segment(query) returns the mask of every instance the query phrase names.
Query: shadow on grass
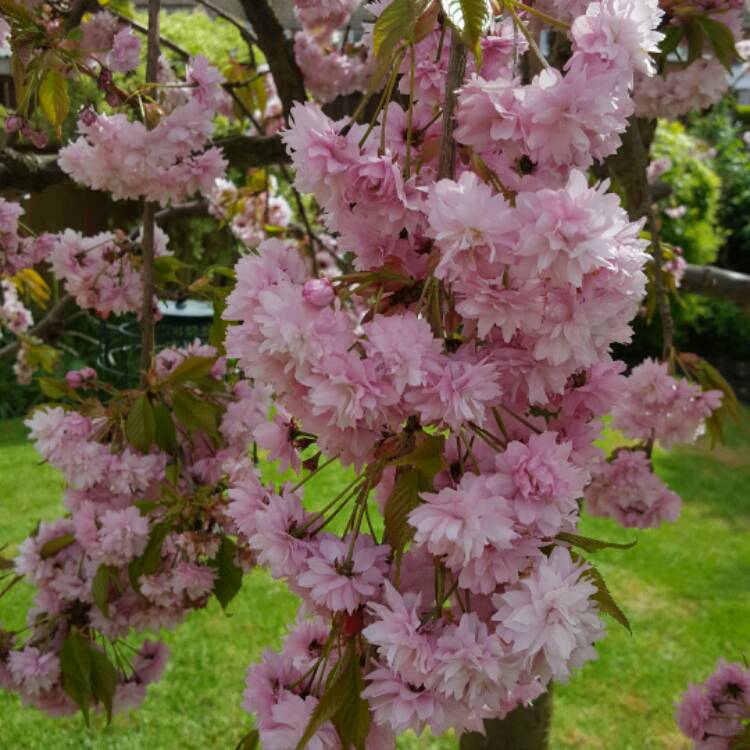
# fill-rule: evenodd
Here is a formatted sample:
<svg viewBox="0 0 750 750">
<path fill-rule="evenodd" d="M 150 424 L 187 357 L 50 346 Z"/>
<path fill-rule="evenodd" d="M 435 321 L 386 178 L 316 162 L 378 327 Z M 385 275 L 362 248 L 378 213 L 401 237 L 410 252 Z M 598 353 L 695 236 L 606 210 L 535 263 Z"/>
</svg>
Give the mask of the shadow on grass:
<svg viewBox="0 0 750 750">
<path fill-rule="evenodd" d="M 22 419 L 15 419 L 11 420 L 3 420 L 0 424 L 0 448 L 11 446 L 16 446 L 28 443 L 28 431 L 24 424 Z"/>
</svg>

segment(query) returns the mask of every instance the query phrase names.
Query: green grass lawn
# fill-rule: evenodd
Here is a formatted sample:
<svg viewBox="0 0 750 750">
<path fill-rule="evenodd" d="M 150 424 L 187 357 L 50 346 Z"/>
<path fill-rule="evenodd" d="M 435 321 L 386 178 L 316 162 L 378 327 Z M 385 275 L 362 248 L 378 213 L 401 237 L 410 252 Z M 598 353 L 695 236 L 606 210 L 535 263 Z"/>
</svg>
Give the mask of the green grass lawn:
<svg viewBox="0 0 750 750">
<path fill-rule="evenodd" d="M 642 532 L 627 532 L 605 519 L 584 519 L 583 533 L 612 540 L 639 539 L 634 550 L 600 552 L 596 558 L 615 596 L 631 618 L 633 636 L 610 620 L 608 637 L 599 645 L 599 660 L 586 666 L 567 686 L 556 689 L 552 750 L 675 750 L 688 747 L 674 727 L 672 703 L 689 680 L 705 678 L 719 656 L 735 659 L 750 650 L 750 417 L 746 412 L 742 426 L 731 430 L 728 445 L 710 451 L 705 441 L 676 453 L 657 453 L 658 472 L 685 501 L 683 516 L 676 524 Z M 129 715 L 116 717 L 112 727 L 87 730 L 80 718 L 53 720 L 22 706 L 16 697 L 0 692 L 0 750 L 80 750 L 171 750 L 175 748 L 231 749 L 250 725 L 240 706 L 246 664 L 260 656 L 264 648 L 277 646 L 296 610 L 295 599 L 260 570 L 249 575 L 227 618 L 214 603 L 165 636 L 173 655 L 163 681 L 152 687 L 145 705 Z M 40 518 L 53 519 L 60 511 L 61 480 L 54 470 L 40 463 L 19 421 L 0 422 L 0 544 L 20 542 Z M 32 591 L 20 585 L 0 601 L 0 622 L 10 627 L 21 625 Z M 330 468 L 307 484 L 307 496 L 314 505 L 347 481 L 342 473 Z M 455 740 L 410 737 L 403 741 L 402 748 L 435 750 L 455 747 Z"/>
</svg>

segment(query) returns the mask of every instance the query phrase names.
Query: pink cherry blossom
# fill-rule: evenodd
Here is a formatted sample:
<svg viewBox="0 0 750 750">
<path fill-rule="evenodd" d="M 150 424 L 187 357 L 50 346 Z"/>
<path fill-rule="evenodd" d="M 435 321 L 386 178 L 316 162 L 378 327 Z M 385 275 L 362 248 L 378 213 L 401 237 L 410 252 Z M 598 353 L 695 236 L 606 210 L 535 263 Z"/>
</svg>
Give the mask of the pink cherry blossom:
<svg viewBox="0 0 750 750">
<path fill-rule="evenodd" d="M 492 599 L 498 609 L 492 619 L 498 622 L 497 634 L 511 646 L 511 652 L 520 658 L 525 667 L 565 682 L 570 674 L 570 668 L 597 657 L 592 644 L 604 636 L 604 627 L 593 598 L 597 588 L 585 577 L 586 565 L 575 562 L 564 548 L 556 547 L 549 556 L 540 558 L 529 576 Z"/>
<path fill-rule="evenodd" d="M 647 455 L 641 450 L 624 450 L 619 451 L 611 461 L 601 463 L 585 493 L 587 511 L 593 515 L 611 517 L 626 527 L 646 528 L 658 526 L 665 521 L 675 521 L 680 514 L 681 500 L 674 492 L 670 491 L 654 473 Z"/>
<path fill-rule="evenodd" d="M 355 539 L 349 555 L 350 538 L 339 539 L 325 533 L 313 546 L 305 561 L 301 574 L 296 577 L 296 585 L 309 591 L 309 595 L 313 602 L 333 612 L 345 611 L 351 614 L 366 601 L 375 597 L 384 579 L 383 575 L 386 569 L 385 560 L 391 549 L 386 545 L 376 545 L 370 537 L 361 535 Z"/>
</svg>

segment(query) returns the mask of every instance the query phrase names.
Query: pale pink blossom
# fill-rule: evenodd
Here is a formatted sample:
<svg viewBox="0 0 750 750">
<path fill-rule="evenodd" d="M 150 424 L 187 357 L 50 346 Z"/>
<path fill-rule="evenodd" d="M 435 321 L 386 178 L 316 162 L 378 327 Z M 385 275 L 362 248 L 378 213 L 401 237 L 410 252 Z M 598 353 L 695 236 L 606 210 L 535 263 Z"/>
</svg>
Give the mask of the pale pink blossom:
<svg viewBox="0 0 750 750">
<path fill-rule="evenodd" d="M 592 482 L 585 490 L 586 508 L 591 515 L 611 517 L 625 527 L 645 528 L 658 526 L 665 521 L 675 521 L 681 512 L 681 499 L 654 474 L 649 458 L 643 451 L 622 449 L 610 460 L 601 463 L 595 472 Z"/>
<path fill-rule="evenodd" d="M 498 549 L 511 549 L 516 536 L 511 502 L 496 490 L 491 477 L 476 475 L 467 471 L 456 489 L 446 488 L 437 493 L 423 493 L 422 498 L 424 502 L 409 514 L 409 523 L 416 529 L 415 540 L 418 544 L 424 544 L 434 556 L 445 556 L 448 564 L 459 569 L 470 560 L 481 556 L 488 545 Z"/>
<path fill-rule="evenodd" d="M 391 549 L 386 545 L 376 545 L 370 536 L 360 535 L 355 539 L 349 555 L 350 538 L 339 539 L 329 534 L 323 534 L 320 539 L 316 539 L 305 561 L 302 572 L 295 579 L 296 585 L 307 590 L 312 601 L 332 612 L 345 611 L 351 614 L 366 601 L 375 598 L 384 580 L 385 560 Z"/>
<path fill-rule="evenodd" d="M 556 547 L 548 557 L 540 557 L 529 575 L 493 598 L 497 611 L 493 618 L 498 623 L 497 634 L 511 646 L 511 652 L 520 659 L 523 665 L 535 673 L 566 682 L 573 667 L 579 667 L 586 661 L 597 658 L 592 644 L 604 636 L 604 624 L 601 620 L 593 597 L 597 589 L 585 576 L 586 565 L 574 561 L 567 549 Z"/>
</svg>

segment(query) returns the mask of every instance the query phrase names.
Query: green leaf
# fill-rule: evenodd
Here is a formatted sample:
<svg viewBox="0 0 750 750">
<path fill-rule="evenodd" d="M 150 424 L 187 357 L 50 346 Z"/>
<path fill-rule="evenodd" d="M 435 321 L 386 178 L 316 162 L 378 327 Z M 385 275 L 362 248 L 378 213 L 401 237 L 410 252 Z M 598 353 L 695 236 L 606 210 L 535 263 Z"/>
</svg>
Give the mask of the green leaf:
<svg viewBox="0 0 750 750">
<path fill-rule="evenodd" d="M 155 424 L 155 433 L 154 437 L 157 445 L 163 451 L 170 453 L 175 451 L 177 447 L 176 429 L 170 411 L 163 402 L 159 401 L 153 408 Z"/>
<path fill-rule="evenodd" d="M 336 729 L 343 749 L 353 747 L 357 750 L 365 750 L 365 746 L 370 727 L 370 715 L 368 703 L 361 696 L 364 686 L 359 660 L 354 649 L 354 642 L 350 640 L 345 657 L 345 667 L 338 678 L 346 689 L 344 701 L 332 717 L 332 722 Z"/>
<path fill-rule="evenodd" d="M 70 110 L 70 99 L 68 94 L 66 78 L 58 71 L 54 69 L 49 69 L 44 76 L 39 87 L 38 93 L 40 106 L 46 118 L 58 133 Z"/>
<path fill-rule="evenodd" d="M 589 562 L 589 567 L 582 575 L 589 579 L 597 589 L 597 593 L 592 597 L 597 603 L 601 611 L 610 615 L 628 630 L 632 634 L 631 626 L 627 617 L 615 601 L 610 592 L 600 572 Z"/>
<path fill-rule="evenodd" d="M 627 543 L 618 543 L 605 541 L 578 535 L 572 533 L 562 532 L 557 535 L 556 540 L 570 544 L 592 553 L 609 548 L 621 549 L 623 550 L 630 549 L 637 544 L 637 540 Z"/>
<path fill-rule="evenodd" d="M 145 453 L 156 440 L 156 428 L 154 412 L 149 400 L 145 394 L 141 394 L 135 401 L 129 411 L 126 420 L 126 435 L 130 444 L 137 449 Z"/>
<path fill-rule="evenodd" d="M 213 592 L 224 610 L 239 591 L 242 583 L 243 569 L 235 564 L 236 545 L 230 538 L 225 536 L 222 540 L 217 555 L 209 564 L 217 570 Z"/>
<path fill-rule="evenodd" d="M 138 580 L 141 575 L 151 575 L 157 572 L 161 563 L 161 550 L 164 540 L 171 530 L 172 526 L 166 522 L 162 522 L 154 525 L 146 547 L 142 555 L 131 561 L 128 567 L 128 574 L 130 582 L 135 590 L 139 590 L 139 585 Z"/>
<path fill-rule="evenodd" d="M 67 695 L 78 705 L 82 712 L 87 725 L 89 724 L 89 709 L 93 696 L 91 680 L 91 652 L 90 641 L 74 630 L 69 633 L 64 642 L 60 653 L 63 688 Z"/>
<path fill-rule="evenodd" d="M 164 286 L 170 283 L 181 283 L 176 273 L 191 266 L 170 255 L 165 255 L 154 259 L 153 268 L 154 266 L 154 279 L 156 284 L 160 286 Z"/>
<path fill-rule="evenodd" d="M 429 435 L 425 433 L 420 433 L 417 438 L 417 446 L 409 453 L 394 461 L 394 465 L 401 466 L 410 465 L 417 469 L 430 480 L 441 470 L 446 466 L 443 454 L 445 442 L 445 437 L 441 435 Z"/>
<path fill-rule="evenodd" d="M 733 62 L 737 55 L 734 38 L 732 32 L 726 25 L 707 16 L 703 15 L 696 15 L 693 20 L 699 25 L 709 42 L 716 57 L 727 70 L 731 72 Z"/>
<path fill-rule="evenodd" d="M 660 53 L 666 56 L 675 50 L 678 46 L 683 37 L 684 32 L 682 24 L 674 26 L 669 26 L 665 32 L 664 38 L 660 44 Z"/>
<path fill-rule="evenodd" d="M 101 564 L 98 568 L 94 576 L 92 583 L 92 594 L 95 605 L 97 606 L 105 617 L 109 617 L 108 608 L 110 583 L 117 580 L 118 571 L 117 567 Z"/>
<path fill-rule="evenodd" d="M 203 431 L 212 436 L 216 436 L 218 428 L 218 408 L 210 402 L 200 399 L 187 390 L 181 388 L 174 391 L 172 402 L 173 412 L 178 421 L 190 432 Z"/>
<path fill-rule="evenodd" d="M 166 537 L 170 532 L 172 527 L 170 523 L 163 522 L 155 525 L 152 530 L 148 543 L 141 557 L 141 573 L 147 575 L 151 575 L 157 572 L 161 563 L 161 551 L 162 545 Z"/>
<path fill-rule="evenodd" d="M 61 551 L 74 543 L 75 539 L 74 535 L 69 533 L 70 534 L 65 534 L 50 540 L 43 544 L 40 550 L 40 557 L 45 560 L 53 557 Z"/>
<path fill-rule="evenodd" d="M 443 11 L 449 23 L 459 33 L 467 47 L 473 52 L 478 67 L 481 63 L 481 53 L 480 40 L 491 19 L 491 8 L 488 0 L 441 0 Z"/>
<path fill-rule="evenodd" d="M 692 19 L 683 25 L 684 27 L 688 42 L 688 62 L 691 63 L 702 57 L 704 40 L 702 28 Z"/>
<path fill-rule="evenodd" d="M 44 395 L 51 399 L 58 400 L 65 398 L 70 398 L 74 400 L 80 400 L 80 398 L 74 389 L 69 386 L 65 381 L 47 377 L 39 377 L 38 380 L 39 385 Z"/>
<path fill-rule="evenodd" d="M 213 317 L 211 326 L 209 332 L 209 343 L 216 348 L 220 355 L 224 355 L 226 352 L 224 344 L 228 322 L 221 317 L 226 307 L 226 301 L 217 299 L 213 303 Z"/>
<path fill-rule="evenodd" d="M 61 351 L 49 345 L 36 343 L 32 343 L 26 347 L 26 360 L 29 366 L 35 369 L 41 368 L 46 372 L 50 373 L 54 372 L 57 363 L 61 355 Z"/>
<path fill-rule="evenodd" d="M 90 652 L 91 670 L 91 689 L 94 698 L 104 706 L 107 718 L 107 724 L 111 723 L 112 718 L 113 700 L 118 681 L 116 670 L 104 652 L 92 648 Z"/>
<path fill-rule="evenodd" d="M 415 530 L 408 522 L 408 514 L 420 504 L 420 492 L 432 490 L 431 484 L 418 469 L 401 467 L 397 471 L 395 483 L 386 503 L 384 511 L 384 521 L 385 539 L 391 546 L 397 556 L 401 555 L 406 545 L 411 541 Z"/>
<path fill-rule="evenodd" d="M 194 356 L 184 359 L 169 375 L 164 382 L 173 385 L 188 382 L 196 382 L 202 378 L 210 374 L 217 361 L 217 357 Z"/>
<path fill-rule="evenodd" d="M 354 643 L 352 639 L 348 644 L 344 655 L 332 673 L 326 686 L 325 690 L 313 712 L 304 733 L 296 746 L 295 750 L 304 750 L 309 742 L 324 723 L 330 720 L 342 710 L 352 698 L 351 694 L 356 690 L 360 690 L 357 684 L 353 684 L 353 669 L 359 670 L 358 664 L 352 664 L 358 660 L 354 648 Z M 356 692 L 357 698 L 360 692 Z"/>
<path fill-rule="evenodd" d="M 425 0 L 393 0 L 378 17 L 373 28 L 373 51 L 376 59 L 389 59 L 402 40 L 410 40 L 414 38 L 417 17 L 426 5 Z"/>
<path fill-rule="evenodd" d="M 259 731 L 254 729 L 242 738 L 236 746 L 235 750 L 257 750 L 259 743 Z"/>
</svg>

